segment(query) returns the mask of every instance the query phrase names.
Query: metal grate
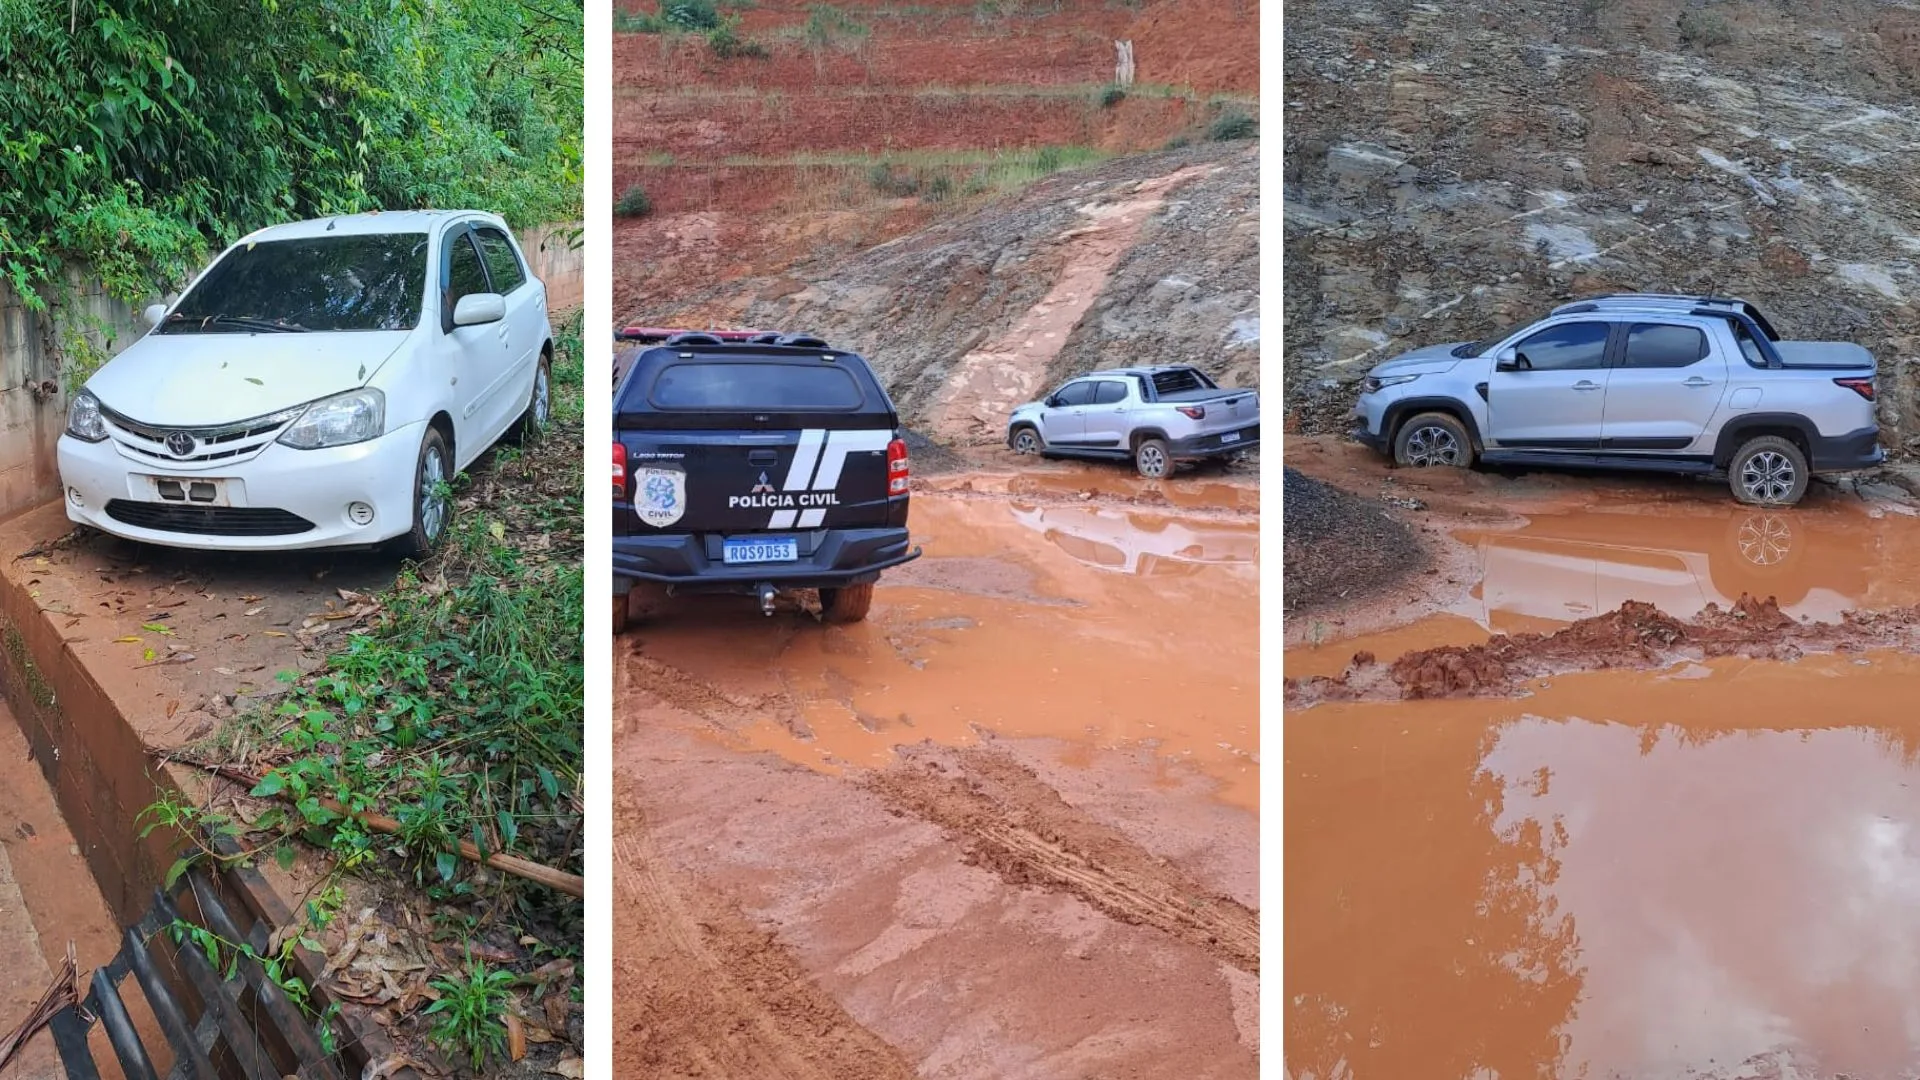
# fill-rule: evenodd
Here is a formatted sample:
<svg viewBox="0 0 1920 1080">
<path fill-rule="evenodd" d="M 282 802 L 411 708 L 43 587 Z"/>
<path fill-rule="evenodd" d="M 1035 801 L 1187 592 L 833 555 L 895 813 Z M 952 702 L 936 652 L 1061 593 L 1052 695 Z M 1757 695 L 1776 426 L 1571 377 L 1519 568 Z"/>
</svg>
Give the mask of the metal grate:
<svg viewBox="0 0 1920 1080">
<path fill-rule="evenodd" d="M 95 1023 L 104 1030 L 120 1072 L 130 1080 L 160 1080 L 153 1047 L 146 1045 L 126 1006 L 121 988 L 131 976 L 166 1039 L 167 1080 L 281 1080 L 343 1080 L 340 1055 L 324 1052 L 319 1037 L 295 1004 L 254 960 L 239 958 L 229 980 L 190 942 L 177 946 L 169 930 L 190 911 L 193 923 L 228 941 L 265 946 L 269 930 L 257 921 L 243 932 L 220 897 L 216 880 L 195 869 L 184 874 L 173 898 L 156 889 L 154 905 L 139 923 L 125 931 L 122 947 L 110 963 L 96 970 L 84 1000 L 53 1015 L 51 1029 L 67 1075 L 74 1080 L 97 1080 L 102 1075 L 88 1038 Z"/>
<path fill-rule="evenodd" d="M 114 499 L 107 503 L 105 510 L 108 516 L 127 525 L 160 531 L 202 535 L 238 536 L 273 536 L 303 533 L 316 527 L 311 521 L 285 510 L 270 508 L 196 506 Z"/>
</svg>

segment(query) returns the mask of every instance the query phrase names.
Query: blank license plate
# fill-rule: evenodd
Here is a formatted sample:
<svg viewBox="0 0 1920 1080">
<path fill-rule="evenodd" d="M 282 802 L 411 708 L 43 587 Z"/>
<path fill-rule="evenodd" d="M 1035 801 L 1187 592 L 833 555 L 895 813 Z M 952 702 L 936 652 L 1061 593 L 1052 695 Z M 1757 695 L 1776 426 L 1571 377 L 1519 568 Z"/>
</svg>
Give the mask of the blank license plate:
<svg viewBox="0 0 1920 1080">
<path fill-rule="evenodd" d="M 1238 442 L 1242 436 L 1237 431 L 1220 435 L 1220 442 L 1223 444 Z"/>
<path fill-rule="evenodd" d="M 782 538 L 728 539 L 723 541 L 723 561 L 727 564 L 746 564 L 795 561 L 799 558 L 797 538 Z"/>
<path fill-rule="evenodd" d="M 227 506 L 231 504 L 225 480 L 187 477 L 178 478 L 147 476 L 149 496 L 152 501 L 186 505 L 215 506 Z"/>
</svg>

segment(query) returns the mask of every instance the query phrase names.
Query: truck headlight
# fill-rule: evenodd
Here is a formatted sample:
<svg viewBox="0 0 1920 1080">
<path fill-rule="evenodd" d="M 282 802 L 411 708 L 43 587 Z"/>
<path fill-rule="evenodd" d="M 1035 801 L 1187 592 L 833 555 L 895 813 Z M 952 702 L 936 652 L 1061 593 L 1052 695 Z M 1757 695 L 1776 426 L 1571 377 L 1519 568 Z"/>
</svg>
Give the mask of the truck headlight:
<svg viewBox="0 0 1920 1080">
<path fill-rule="evenodd" d="M 1418 374 L 1407 374 L 1384 377 L 1369 376 L 1362 382 L 1362 393 L 1367 394 L 1375 393 L 1383 388 L 1408 383 L 1418 378 Z"/>
<path fill-rule="evenodd" d="M 89 390 L 81 389 L 73 398 L 70 404 L 66 430 L 69 435 L 87 442 L 101 442 L 107 437 L 107 430 L 102 415 L 100 402 Z"/>
<path fill-rule="evenodd" d="M 369 440 L 384 434 L 384 393 L 378 389 L 366 388 L 312 402 L 276 441 L 297 449 L 315 449 L 342 446 Z"/>
</svg>

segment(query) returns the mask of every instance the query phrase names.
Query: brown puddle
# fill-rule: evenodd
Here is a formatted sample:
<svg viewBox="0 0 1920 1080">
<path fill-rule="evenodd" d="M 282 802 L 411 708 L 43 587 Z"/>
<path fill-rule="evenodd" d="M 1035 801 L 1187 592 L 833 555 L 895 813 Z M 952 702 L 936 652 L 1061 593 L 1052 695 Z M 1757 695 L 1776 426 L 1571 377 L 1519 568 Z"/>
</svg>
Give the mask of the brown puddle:
<svg viewBox="0 0 1920 1080">
<path fill-rule="evenodd" d="M 1794 664 L 1730 659 L 1654 672 L 1610 672 L 1554 678 L 1525 700 L 1325 705 L 1288 714 L 1285 729 L 1286 1043 L 1291 1075 L 1302 1078 L 1586 1076 L 1674 1077 L 1909 1076 L 1920 1057 L 1920 822 L 1920 657 L 1884 654 L 1806 658 Z"/>
<path fill-rule="evenodd" d="M 714 735 L 818 768 L 886 765 L 896 746 L 924 741 L 966 746 L 986 738 L 1046 737 L 1066 741 L 1069 765 L 1104 747 L 1151 746 L 1161 761 L 1191 765 L 1218 784 L 1218 798 L 1252 810 L 1258 801 L 1257 525 L 1124 512 L 1107 507 L 1036 505 L 1004 500 L 921 495 L 914 500 L 911 523 L 924 558 L 884 575 L 867 623 L 827 628 L 794 611 L 768 617 L 730 599 L 692 597 L 677 602 L 652 629 L 639 631 L 634 659 L 650 688 L 711 722 Z"/>
</svg>

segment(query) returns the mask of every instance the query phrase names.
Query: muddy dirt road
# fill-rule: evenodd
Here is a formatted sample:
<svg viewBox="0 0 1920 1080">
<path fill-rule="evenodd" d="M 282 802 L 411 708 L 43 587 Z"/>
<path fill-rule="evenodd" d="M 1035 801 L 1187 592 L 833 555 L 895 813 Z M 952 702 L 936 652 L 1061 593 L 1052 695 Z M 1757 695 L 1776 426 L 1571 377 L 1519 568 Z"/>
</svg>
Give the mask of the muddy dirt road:
<svg viewBox="0 0 1920 1080">
<path fill-rule="evenodd" d="M 1434 569 L 1295 621 L 1286 655 L 1286 1033 L 1292 1077 L 1585 1075 L 1683 1078 L 1910 1077 L 1920 1059 L 1920 838 L 1920 723 L 1908 702 L 1919 688 L 1920 525 L 1911 496 L 1875 478 L 1820 489 L 1797 510 L 1768 513 L 1734 505 L 1720 486 L 1661 480 L 1394 471 L 1332 442 L 1296 439 L 1287 462 L 1366 498 L 1387 500 L 1429 545 Z"/>
<path fill-rule="evenodd" d="M 1115 469 L 1056 465 L 1017 474 L 968 472 L 917 480 L 911 521 L 924 558 L 884 577 L 866 624 L 828 628 L 794 605 L 764 618 L 751 600 L 688 598 L 616 643 L 617 940 L 616 1029 L 620 1068 L 646 1076 L 739 1075 L 853 1078 L 1253 1077 L 1257 1069 L 1258 896 L 1257 489 L 1236 477 L 1201 474 L 1154 486 Z"/>
</svg>

